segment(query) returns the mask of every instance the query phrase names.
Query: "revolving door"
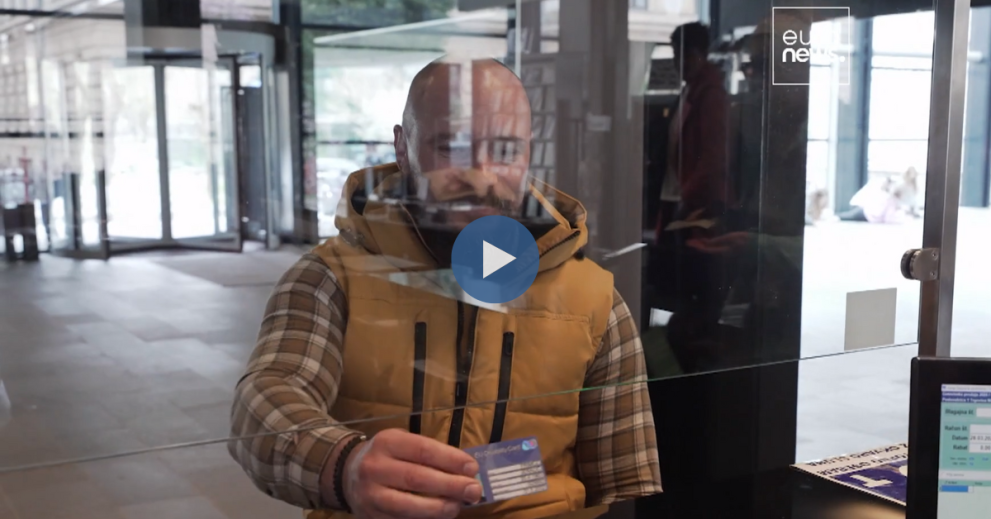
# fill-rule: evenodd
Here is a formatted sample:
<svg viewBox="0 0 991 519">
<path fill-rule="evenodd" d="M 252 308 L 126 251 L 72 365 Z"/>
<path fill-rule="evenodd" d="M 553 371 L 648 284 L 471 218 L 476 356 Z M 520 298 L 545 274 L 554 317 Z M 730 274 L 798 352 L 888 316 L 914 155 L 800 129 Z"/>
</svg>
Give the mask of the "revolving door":
<svg viewBox="0 0 991 519">
<path fill-rule="evenodd" d="M 265 194 L 269 172 L 265 146 L 264 76 L 261 56 L 256 54 L 221 55 L 213 63 L 194 57 L 143 58 L 139 64 L 106 62 L 89 64 L 96 70 L 88 75 L 99 79 L 99 97 L 94 104 L 92 121 L 98 122 L 101 131 L 88 132 L 89 139 L 64 145 L 90 147 L 81 154 L 94 159 L 54 180 L 56 193 L 51 206 L 51 252 L 78 258 L 107 258 L 110 254 L 157 249 L 196 249 L 240 252 L 246 240 L 260 240 L 269 246 L 270 226 Z"/>
</svg>

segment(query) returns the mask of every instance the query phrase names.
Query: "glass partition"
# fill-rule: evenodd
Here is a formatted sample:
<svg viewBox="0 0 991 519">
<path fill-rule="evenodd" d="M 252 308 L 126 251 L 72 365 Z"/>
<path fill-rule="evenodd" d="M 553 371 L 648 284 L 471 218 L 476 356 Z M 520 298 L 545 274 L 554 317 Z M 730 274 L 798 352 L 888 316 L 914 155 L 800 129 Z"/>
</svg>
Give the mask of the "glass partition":
<svg viewBox="0 0 991 519">
<path fill-rule="evenodd" d="M 987 245 L 984 234 L 991 226 L 991 166 L 987 153 L 991 148 L 988 98 L 984 94 L 991 91 L 991 71 L 987 59 L 991 54 L 991 40 L 986 33 L 991 25 L 991 7 L 972 7 L 970 14 L 970 39 L 968 49 L 965 114 L 963 136 L 959 222 L 957 245 L 952 341 L 952 355 L 962 357 L 991 357 L 991 350 L 984 339 L 988 330 L 987 309 L 979 302 L 983 294 L 982 289 L 990 279 L 981 259 L 985 256 Z"/>
<path fill-rule="evenodd" d="M 806 360 L 799 364 L 796 461 L 802 462 L 855 453 L 907 442 L 910 392 L 910 363 L 918 350 L 912 345 L 908 345 L 863 352 L 856 355 L 842 355 Z"/>
<path fill-rule="evenodd" d="M 858 19 L 841 10 L 776 9 L 723 19 L 718 32 L 707 29 L 691 6 L 650 14 L 661 21 L 647 27 L 644 9 L 619 10 L 626 21 L 615 39 L 590 48 L 606 24 L 589 5 L 536 2 L 517 13 L 506 8 L 451 12 L 447 18 L 346 33 L 310 34 L 315 114 L 317 171 L 328 236 L 344 224 L 353 236 L 338 236 L 317 254 L 335 276 L 358 275 L 370 284 L 349 295 L 348 308 L 367 329 L 350 323 L 345 344 L 395 332 L 397 338 L 378 346 L 382 359 L 402 351 L 411 367 L 390 372 L 396 385 L 435 384 L 441 398 L 424 400 L 422 409 L 579 390 L 589 384 L 580 366 L 592 366 L 604 343 L 642 359 L 644 365 L 610 374 L 605 384 L 687 375 L 914 341 L 918 302 L 911 284 L 899 280 L 895 264 L 921 231 L 918 212 L 905 197 L 921 198 L 923 181 L 890 174 L 869 157 L 905 156 L 883 150 L 887 131 L 904 130 L 929 117 L 924 103 L 895 113 L 876 92 L 886 88 L 886 32 L 897 14 Z M 223 111 L 213 103 L 206 69 L 165 66 L 163 72 L 173 201 L 181 201 L 170 216 L 176 236 L 225 231 L 230 206 L 215 139 Z M 539 248 L 538 289 L 520 299 L 486 304 L 461 289 L 449 261 L 458 226 L 434 222 L 483 214 L 489 209 L 522 215 Z M 436 121 L 423 123 L 450 142 L 435 145 L 431 158 L 407 136 L 423 116 L 407 109 L 407 93 L 416 78 L 448 99 L 430 108 Z M 154 132 L 148 116 L 132 129 L 110 111 L 112 142 L 110 189 L 118 184 L 119 152 L 134 155 Z M 107 72 L 104 97 L 138 114 L 140 104 L 117 102 L 151 71 L 145 66 Z M 850 187 L 852 174 L 865 181 L 856 200 L 882 200 L 881 222 L 868 210 L 837 210 L 837 193 Z M 794 40 L 790 31 L 812 37 L 811 61 L 779 63 L 769 57 L 776 46 Z M 359 290 L 402 292 L 415 313 L 391 315 Z M 920 95 L 930 77 L 916 56 L 903 95 Z M 392 230 L 420 199 L 421 236 Z M 134 211 L 156 215 L 154 182 L 131 200 Z M 539 377 L 545 357 L 575 364 L 562 378 Z M 430 186 L 402 183 L 404 167 L 438 175 Z M 173 312 L 176 325 L 200 322 L 187 307 Z M 874 118 L 869 100 L 883 113 L 866 134 L 856 121 Z M 914 13 L 900 23 L 932 26 L 932 17 Z M 113 228 L 139 219 L 116 217 L 115 196 L 110 202 Z M 495 351 L 512 352 L 511 376 Z M 195 87 L 192 101 L 182 101 L 180 84 Z M 542 383 L 504 386 L 515 375 Z M 112 326 L 124 344 L 134 339 L 126 328 Z M 583 346 L 567 355 L 553 349 L 563 344 Z M 72 65 L 75 76 L 89 74 L 86 62 Z M 467 379 L 484 389 L 467 396 Z M 154 162 L 130 168 L 145 176 Z M 446 169 L 468 170 L 467 177 L 450 176 Z M 433 363 L 433 349 L 452 358 Z M 457 355 L 433 344 L 456 344 Z M 366 245 L 373 254 L 350 257 Z M 394 154 L 407 166 L 391 166 Z"/>
<path fill-rule="evenodd" d="M 106 197 L 108 180 L 117 177 L 118 171 L 130 169 L 123 162 L 116 146 L 131 137 L 141 138 L 140 122 L 128 127 L 116 98 L 106 98 L 105 87 L 112 91 L 125 52 L 119 47 L 96 44 L 86 54 L 73 54 L 75 49 L 63 42 L 78 35 L 76 22 L 55 18 L 38 20 L 26 19 L 7 34 L 7 39 L 19 43 L 10 47 L 5 59 L 24 67 L 31 73 L 21 77 L 8 77 L 12 107 L 22 100 L 39 107 L 36 128 L 31 132 L 7 134 L 6 144 L 15 146 L 19 144 L 39 188 L 38 196 L 41 201 L 41 221 L 45 230 L 51 237 L 51 250 L 56 254 L 79 258 L 106 258 L 108 254 L 108 222 L 112 220 Z M 121 24 L 103 20 L 89 20 L 89 27 L 110 41 L 124 37 Z"/>
<path fill-rule="evenodd" d="M 693 2 L 522 1 L 519 10 L 468 1 L 358 7 L 302 1 L 302 42 L 302 71 L 282 62 L 300 88 L 273 105 L 301 109 L 299 126 L 282 132 L 302 173 L 286 185 L 298 212 L 318 208 L 321 242 L 314 250 L 137 256 L 100 263 L 48 262 L 29 278 L 5 282 L 31 304 L 1 303 L 0 330 L 15 329 L 0 346 L 1 389 L 11 416 L 0 428 L 0 473 L 0 486 L 17 514 L 62 513 L 15 479 L 33 465 L 110 458 L 72 465 L 73 492 L 100 497 L 93 510 L 138 507 L 168 499 L 194 499 L 190 509 L 230 514 L 255 501 L 228 497 L 205 504 L 191 489 L 211 478 L 248 483 L 222 450 L 232 435 L 235 457 L 244 464 L 288 463 L 299 440 L 326 449 L 346 435 L 398 428 L 462 449 L 537 436 L 548 490 L 494 506 L 504 513 L 531 508 L 547 515 L 655 493 L 667 469 L 674 487 L 692 478 L 657 461 L 682 446 L 666 436 L 697 402 L 727 407 L 773 386 L 778 410 L 818 396 L 825 408 L 846 407 L 794 383 L 782 386 L 744 378 L 673 403 L 651 399 L 663 383 L 795 367 L 800 360 L 835 366 L 812 379 L 844 385 L 841 397 L 854 398 L 865 365 L 898 366 L 917 339 L 918 286 L 899 277 L 901 254 L 921 243 L 924 213 L 928 103 L 934 58 L 932 5 L 905 5 L 899 14 L 887 2 L 856 10 L 723 3 L 724 10 L 697 10 Z M 107 194 L 131 182 L 126 206 L 111 195 L 103 219 L 81 202 L 79 242 L 110 235 L 148 239 L 241 235 L 243 171 L 272 158 L 262 153 L 268 132 L 250 139 L 237 131 L 239 107 L 272 96 L 268 66 L 240 63 L 246 52 L 222 56 L 216 70 L 189 56 L 132 61 L 106 56 L 72 60 L 70 38 L 51 39 L 44 54 L 25 51 L 19 61 L 41 61 L 44 140 L 51 162 L 53 244 L 74 237 L 57 211 L 59 172 L 95 182 L 105 172 Z M 897 436 L 898 419 L 868 431 L 833 430 L 806 437 L 829 420 L 799 412 L 799 457 L 815 457 Z M 301 508 L 328 505 L 314 498 L 316 463 L 301 485 L 296 466 L 273 475 L 286 486 L 271 493 Z M 117 27 L 112 52 L 126 50 L 120 20 L 98 22 Z M 0 139 L 2 150 L 16 150 L 22 137 L 12 130 Z M 913 48 L 900 54 L 898 30 L 913 33 Z M 691 427 L 718 429 L 715 411 Z M 165 476 L 156 486 L 136 476 L 148 471 Z M 86 34 L 88 21 L 56 20 Z M 624 469 L 631 488 L 609 484 Z M 758 415 L 772 408 L 761 400 L 747 408 Z M 282 513 L 267 497 L 257 510 Z M 501 223 L 476 230 L 484 216 Z M 63 282 L 56 292 L 36 280 Z M 728 453 L 711 450 L 708 465 Z"/>
<path fill-rule="evenodd" d="M 398 166 L 382 167 L 377 149 L 406 145 L 411 105 L 406 94 L 435 67 L 449 71 L 437 83 L 477 111 L 480 64 L 490 61 L 518 77 L 529 106 L 522 153 L 527 163 L 525 184 L 541 191 L 517 210 L 559 211 L 571 203 L 566 226 L 582 235 L 568 254 L 611 273 L 600 282 L 613 285 L 641 335 L 648 378 L 663 378 L 916 342 L 918 329 L 918 288 L 895 268 L 904 252 L 921 242 L 933 25 L 932 12 L 857 16 L 848 9 L 774 7 L 770 12 L 724 13 L 716 33 L 692 7 L 628 10 L 612 40 L 590 46 L 605 28 L 604 15 L 585 3 L 529 2 L 521 10 L 487 9 L 451 13 L 449 18 L 349 33 L 312 34 L 317 172 L 325 185 L 319 198 L 321 235 L 336 235 L 344 226 L 356 237 L 338 236 L 329 241 L 372 251 L 384 270 L 375 273 L 391 291 L 405 285 L 442 295 L 437 304 L 450 306 L 441 331 L 482 340 L 464 309 L 478 304 L 449 282 L 458 272 L 444 268 L 454 238 L 444 247 L 425 234 L 407 243 L 365 222 L 364 210 L 391 219 L 391 204 L 419 196 L 413 186 L 382 188 L 387 177 L 407 171 L 401 151 Z M 462 143 L 464 168 L 478 167 L 479 145 L 453 129 L 438 168 L 457 167 Z M 541 307 L 531 297 L 481 309 L 479 327 L 489 318 L 509 324 Z M 570 292 L 567 276 L 548 286 L 556 301 L 590 298 L 597 278 L 587 273 L 582 296 Z M 895 31 L 913 27 L 913 56 L 894 55 Z M 422 313 L 406 322 L 408 349 L 415 350 L 416 324 L 422 320 L 433 343 L 432 317 Z M 394 316 L 381 317 L 369 306 L 370 336 L 395 326 Z M 326 263 L 366 260 L 333 257 L 332 244 L 318 252 Z M 438 182 L 475 182 L 444 177 L 418 189 L 432 190 Z M 408 249 L 420 238 L 427 244 L 423 256 Z M 540 390 L 516 387 L 513 397 Z M 590 323 L 595 341 L 605 329 Z M 455 110 L 453 101 L 436 110 Z M 645 26 L 648 15 L 662 20 Z M 498 381 L 498 368 L 486 375 Z M 399 189 L 385 196 L 378 189 Z"/>
<path fill-rule="evenodd" d="M 290 515 L 313 506 L 306 500 L 315 498 L 316 487 L 294 493 L 287 487 L 268 486 L 277 471 L 290 468 L 305 471 L 305 459 L 322 456 L 319 447 L 307 442 L 306 437 L 334 437 L 345 429 L 359 428 L 369 431 L 406 428 L 413 416 L 402 414 L 328 427 L 309 427 L 286 432 L 228 440 L 222 435 L 187 444 L 179 443 L 152 449 L 139 447 L 136 437 L 126 433 L 104 434 L 105 441 L 129 447 L 127 451 L 77 461 L 46 464 L 29 468 L 0 467 L 0 486 L 6 498 L 0 502 L 0 512 L 56 517 L 69 511 L 83 518 L 113 516 L 114 512 L 164 515 L 179 510 L 197 517 L 240 517 L 248 519 Z M 896 347 L 850 355 L 790 362 L 801 370 L 798 460 L 805 461 L 903 443 L 907 429 L 908 365 L 915 352 L 909 347 Z M 685 494 L 674 486 L 656 500 L 643 500 L 637 505 L 654 512 L 677 504 L 681 513 L 700 517 L 711 506 L 711 500 Z M 777 507 L 802 504 L 807 497 L 782 492 L 793 485 L 786 476 L 793 469 L 775 470 L 749 478 L 730 479 L 726 483 L 780 485 Z M 597 505 L 614 492 L 628 491 L 618 480 L 586 480 L 583 486 L 585 505 L 600 514 L 609 508 Z M 543 470 L 552 484 L 557 463 L 579 463 L 584 477 L 595 473 L 588 466 L 604 461 L 599 456 L 608 451 L 579 451 L 573 461 L 545 460 Z M 281 450 L 292 443 L 309 448 L 284 459 L 285 465 L 266 466 L 253 456 L 264 455 L 266 445 Z M 751 503 L 728 490 L 741 514 L 754 513 L 767 503 Z M 543 449 L 554 444 L 553 432 L 545 429 L 533 432 L 538 447 Z M 219 431 L 223 425 L 203 411 L 194 420 Z M 656 448 L 650 443 L 638 446 L 637 454 L 655 460 Z M 487 506 L 473 513 L 496 513 L 505 509 L 506 503 Z M 67 427 L 65 439 L 69 447 L 85 441 L 78 435 L 70 435 Z M 74 498 L 70 500 L 38 499 L 55 491 Z M 552 497 L 550 491 L 529 495 L 528 502 Z M 440 411 L 418 415 L 425 424 L 436 419 Z M 494 497 L 502 485 L 497 482 L 484 491 Z M 240 464 L 250 464 L 253 477 L 246 477 Z M 17 437 L 22 445 L 32 445 L 27 437 Z M 553 504 L 546 518 L 557 514 Z M 866 400 L 863 387 L 871 387 Z M 255 485 L 261 485 L 268 493 L 258 491 Z M 612 450 L 617 460 L 623 456 Z M 888 366 L 879 373 L 878 366 Z"/>
</svg>

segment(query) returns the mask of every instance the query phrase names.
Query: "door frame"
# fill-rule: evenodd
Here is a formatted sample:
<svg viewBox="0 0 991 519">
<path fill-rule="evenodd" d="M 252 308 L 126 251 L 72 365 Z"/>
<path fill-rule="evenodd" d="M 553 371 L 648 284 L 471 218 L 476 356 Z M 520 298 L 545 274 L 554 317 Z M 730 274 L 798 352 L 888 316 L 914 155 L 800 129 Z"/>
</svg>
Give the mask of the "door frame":
<svg viewBox="0 0 991 519">
<path fill-rule="evenodd" d="M 243 91 L 240 71 L 243 66 L 258 66 L 261 84 L 258 88 L 261 92 L 262 110 L 261 116 L 263 121 L 268 119 L 265 113 L 269 91 L 265 76 L 265 62 L 262 53 L 253 52 L 238 54 L 232 67 L 237 70 L 232 79 L 232 89 L 234 93 L 234 132 L 237 150 L 249 149 L 246 117 L 248 107 Z M 242 241 L 247 240 L 263 242 L 266 248 L 273 248 L 279 244 L 270 240 L 275 232 L 273 223 L 272 204 L 269 196 L 272 192 L 270 161 L 268 154 L 268 144 L 263 151 L 263 181 L 266 195 L 263 201 L 264 207 L 261 225 L 262 236 L 250 236 L 247 226 L 241 226 L 240 233 Z M 248 207 L 251 202 L 248 196 L 250 192 L 248 185 L 250 181 L 248 163 L 250 159 L 247 154 L 237 153 L 235 160 L 238 176 L 240 217 L 242 222 L 247 222 Z M 267 135 L 267 128 L 261 130 Z"/>
<path fill-rule="evenodd" d="M 967 73 L 967 60 L 970 24 L 971 0 L 934 0 L 935 35 L 932 78 L 922 248 L 936 250 L 938 254 L 937 279 L 921 282 L 918 339 L 918 355 L 923 356 L 951 357 L 951 335 L 956 251 L 959 213 L 963 136 Z"/>
</svg>

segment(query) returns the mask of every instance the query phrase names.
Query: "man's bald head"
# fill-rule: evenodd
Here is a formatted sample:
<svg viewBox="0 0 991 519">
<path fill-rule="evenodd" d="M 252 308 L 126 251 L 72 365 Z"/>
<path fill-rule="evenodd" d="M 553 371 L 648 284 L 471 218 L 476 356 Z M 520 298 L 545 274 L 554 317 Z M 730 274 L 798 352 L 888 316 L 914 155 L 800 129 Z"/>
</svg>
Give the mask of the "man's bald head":
<svg viewBox="0 0 991 519">
<path fill-rule="evenodd" d="M 438 207 L 444 204 L 471 205 L 478 207 L 477 215 L 489 214 L 494 207 L 501 213 L 517 209 L 522 199 L 529 159 L 530 105 L 523 84 L 512 71 L 497 61 L 489 59 L 466 62 L 433 62 L 420 71 L 413 79 L 404 109 L 402 125 L 394 128 L 397 161 L 401 169 L 415 180 L 421 200 Z"/>
<path fill-rule="evenodd" d="M 438 61 L 430 62 L 414 76 L 409 89 L 403 113 L 402 125 L 407 134 L 414 132 L 420 117 L 434 118 L 447 117 L 455 119 L 470 117 L 475 106 L 494 102 L 499 103 L 503 98 L 514 103 L 500 108 L 530 115 L 530 106 L 523 84 L 513 71 L 495 59 L 485 59 L 465 63 Z"/>
<path fill-rule="evenodd" d="M 427 65 L 414 76 L 408 92 L 403 114 L 402 125 L 408 137 L 415 131 L 416 123 L 416 112 L 422 111 L 428 93 L 440 87 L 446 91 L 450 89 L 450 83 L 452 76 L 452 64 L 435 61 Z"/>
</svg>

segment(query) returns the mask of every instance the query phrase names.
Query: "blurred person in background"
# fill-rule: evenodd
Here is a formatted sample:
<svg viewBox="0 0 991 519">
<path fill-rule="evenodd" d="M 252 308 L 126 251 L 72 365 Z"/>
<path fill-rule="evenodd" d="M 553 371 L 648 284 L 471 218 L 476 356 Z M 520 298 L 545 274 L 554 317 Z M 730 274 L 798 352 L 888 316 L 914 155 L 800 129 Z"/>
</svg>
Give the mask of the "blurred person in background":
<svg viewBox="0 0 991 519">
<path fill-rule="evenodd" d="M 745 58 L 740 66 L 746 81 L 733 109 L 731 160 L 739 186 L 739 218 L 720 232 L 692 237 L 686 245 L 699 253 L 715 258 L 732 259 L 735 265 L 727 282 L 729 289 L 720 305 L 717 321 L 710 326 L 723 328 L 721 340 L 712 346 L 692 349 L 690 358 L 699 369 L 713 369 L 744 365 L 751 362 L 781 360 L 793 355 L 793 338 L 799 336 L 801 319 L 794 318 L 794 287 L 801 287 L 804 237 L 809 198 L 802 192 L 822 197 L 799 187 L 804 182 L 808 140 L 806 131 L 808 99 L 807 90 L 799 88 L 778 88 L 773 105 L 777 113 L 795 114 L 788 123 L 795 130 L 782 135 L 773 146 L 764 147 L 768 105 L 764 95 L 772 87 L 772 24 L 770 19 L 763 19 L 753 33 L 743 38 L 740 46 Z M 775 17 L 777 35 L 787 30 L 807 30 L 811 21 L 801 16 L 778 13 Z M 768 181 L 770 166 L 795 176 L 785 181 L 784 174 L 773 177 L 776 181 Z M 810 205 L 823 205 L 821 198 Z"/>
<path fill-rule="evenodd" d="M 919 197 L 920 193 L 919 178 L 920 174 L 914 167 L 910 166 L 903 174 L 900 180 L 895 186 L 894 193 L 902 208 L 910 217 L 917 218 L 922 216 L 921 206 Z"/>
<path fill-rule="evenodd" d="M 730 198 L 727 179 L 727 132 L 728 100 L 722 71 L 714 64 L 708 61 L 710 35 L 708 27 L 696 21 L 677 27 L 671 36 L 674 63 L 685 84 L 672 120 L 668 142 L 668 165 L 660 197 L 670 206 L 660 220 L 664 227 L 673 220 L 694 220 L 723 217 Z"/>
<path fill-rule="evenodd" d="M 397 162 L 355 172 L 348 178 L 336 224 L 341 233 L 303 257 L 278 283 L 267 306 L 256 349 L 237 388 L 232 423 L 231 452 L 257 486 L 273 497 L 307 509 L 311 519 L 351 514 L 361 518 L 425 518 L 486 517 L 524 519 L 569 513 L 587 519 L 605 512 L 604 504 L 661 492 L 656 442 L 638 330 L 609 273 L 583 255 L 588 236 L 585 210 L 577 200 L 528 178 L 531 113 L 525 90 L 513 72 L 493 59 L 466 63 L 434 62 L 418 73 L 411 85 L 401 124 L 393 128 Z M 503 313 L 391 282 L 386 275 L 450 269 L 453 241 L 467 224 L 489 214 L 512 217 L 531 230 L 541 254 L 537 279 L 522 297 L 526 309 Z M 537 436 L 549 487 L 544 491 L 463 511 L 481 499 L 477 462 L 460 449 L 531 436 Z"/>
<path fill-rule="evenodd" d="M 901 176 L 892 175 L 869 180 L 850 200 L 851 209 L 838 215 L 841 220 L 846 221 L 891 224 L 903 223 L 910 218 L 917 218 L 921 216 L 918 203 L 918 171 L 913 167 L 909 167 Z"/>
<path fill-rule="evenodd" d="M 667 168 L 661 192 L 662 205 L 657 228 L 658 243 L 665 249 L 659 267 L 663 276 L 676 276 L 676 281 L 666 285 L 676 287 L 676 305 L 667 327 L 667 339 L 682 369 L 687 372 L 694 372 L 710 365 L 721 350 L 721 338 L 717 324 L 728 287 L 732 257 L 701 253 L 688 245 L 691 240 L 720 234 L 736 222 L 728 222 L 729 210 L 735 197 L 730 192 L 727 163 L 729 102 L 722 70 L 709 60 L 710 34 L 708 26 L 694 22 L 678 26 L 671 35 L 674 64 L 685 83 L 671 122 L 667 146 Z"/>
</svg>

